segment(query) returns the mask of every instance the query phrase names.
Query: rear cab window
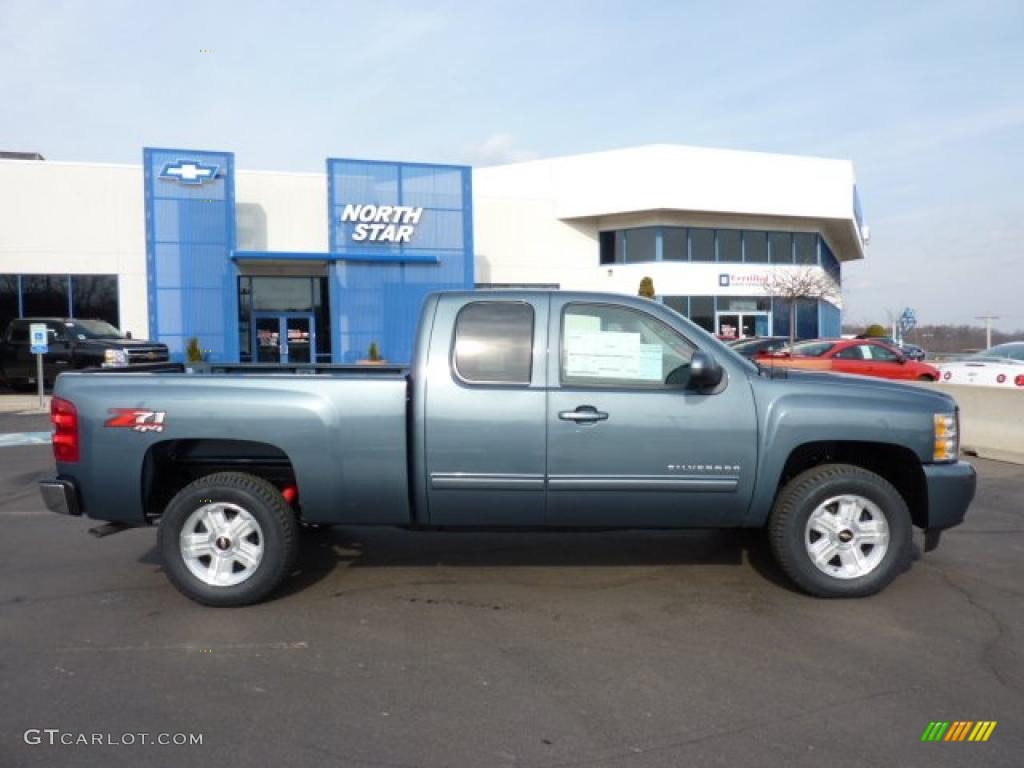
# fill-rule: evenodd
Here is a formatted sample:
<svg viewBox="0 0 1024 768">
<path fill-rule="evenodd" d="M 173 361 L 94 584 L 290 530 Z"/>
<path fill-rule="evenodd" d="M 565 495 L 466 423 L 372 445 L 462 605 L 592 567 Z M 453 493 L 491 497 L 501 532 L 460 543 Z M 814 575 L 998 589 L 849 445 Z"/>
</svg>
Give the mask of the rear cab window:
<svg viewBox="0 0 1024 768">
<path fill-rule="evenodd" d="M 467 384 L 482 385 L 528 386 L 531 380 L 533 359 L 534 309 L 530 304 L 520 301 L 480 301 L 467 304 L 460 309 L 456 318 L 453 342 L 452 363 L 456 378 Z"/>
</svg>

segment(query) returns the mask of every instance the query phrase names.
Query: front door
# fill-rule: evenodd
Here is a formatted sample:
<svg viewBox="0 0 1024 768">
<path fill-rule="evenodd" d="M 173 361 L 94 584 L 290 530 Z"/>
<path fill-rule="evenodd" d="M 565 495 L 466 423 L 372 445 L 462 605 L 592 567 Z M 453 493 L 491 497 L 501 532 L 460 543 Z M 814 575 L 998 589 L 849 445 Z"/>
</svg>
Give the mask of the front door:
<svg viewBox="0 0 1024 768">
<path fill-rule="evenodd" d="M 312 313 L 263 313 L 255 312 L 253 316 L 253 332 L 252 347 L 254 351 L 254 361 L 260 363 L 312 363 L 312 351 L 315 347 L 315 321 Z"/>
<path fill-rule="evenodd" d="M 722 312 L 717 314 L 716 334 L 722 338 L 728 340 L 765 336 L 769 335 L 768 313 L 763 312 Z"/>
<path fill-rule="evenodd" d="M 697 345 L 663 320 L 638 309 L 562 299 L 553 294 L 548 338 L 561 344 L 551 351 L 547 413 L 548 477 L 548 525 L 557 526 L 678 527 L 740 524 L 753 489 L 757 454 L 756 418 L 750 386 L 743 379 L 727 380 L 711 394 L 687 388 L 690 358 Z"/>
</svg>

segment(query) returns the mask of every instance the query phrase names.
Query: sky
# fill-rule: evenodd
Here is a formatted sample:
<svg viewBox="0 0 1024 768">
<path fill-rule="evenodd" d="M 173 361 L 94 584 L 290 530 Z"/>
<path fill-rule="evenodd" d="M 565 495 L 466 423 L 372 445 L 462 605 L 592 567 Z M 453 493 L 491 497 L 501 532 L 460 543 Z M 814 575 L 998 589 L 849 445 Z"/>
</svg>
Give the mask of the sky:
<svg viewBox="0 0 1024 768">
<path fill-rule="evenodd" d="M 326 156 L 469 163 L 478 166 L 655 143 L 670 143 L 843 158 L 853 162 L 871 239 L 866 259 L 844 266 L 844 322 L 883 322 L 910 305 L 921 323 L 979 323 L 977 315 L 998 314 L 997 329 L 1024 328 L 1024 0 L 940 2 L 616 2 L 590 1 L 328 2 L 141 2 L 0 0 L 0 149 L 38 151 L 50 160 L 140 163 L 142 146 L 179 146 L 234 151 L 240 168 L 321 172 Z"/>
</svg>

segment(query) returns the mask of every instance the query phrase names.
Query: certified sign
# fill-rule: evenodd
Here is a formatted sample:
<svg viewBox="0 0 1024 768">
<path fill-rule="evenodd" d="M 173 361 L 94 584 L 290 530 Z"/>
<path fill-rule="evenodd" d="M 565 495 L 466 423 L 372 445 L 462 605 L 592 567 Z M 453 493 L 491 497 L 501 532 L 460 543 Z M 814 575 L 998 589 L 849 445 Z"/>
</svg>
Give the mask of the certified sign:
<svg viewBox="0 0 1024 768">
<path fill-rule="evenodd" d="M 46 354 L 48 350 L 47 326 L 43 323 L 32 323 L 30 326 L 30 341 L 32 354 Z"/>
</svg>

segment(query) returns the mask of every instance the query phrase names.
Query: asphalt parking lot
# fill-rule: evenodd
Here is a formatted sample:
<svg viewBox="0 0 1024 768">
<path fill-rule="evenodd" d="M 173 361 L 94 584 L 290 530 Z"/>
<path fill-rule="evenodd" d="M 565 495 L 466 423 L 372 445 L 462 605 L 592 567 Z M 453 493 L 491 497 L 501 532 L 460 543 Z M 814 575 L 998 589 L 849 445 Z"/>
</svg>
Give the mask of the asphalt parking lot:
<svg viewBox="0 0 1024 768">
<path fill-rule="evenodd" d="M 401 767 L 770 765 L 797 766 L 930 765 L 1021 766 L 1024 749 L 1024 466 L 976 460 L 981 476 L 978 498 L 965 525 L 946 534 L 938 551 L 923 556 L 882 595 L 858 601 L 820 601 L 790 590 L 757 536 L 728 532 L 570 534 L 428 534 L 386 530 L 338 529 L 305 539 L 300 571 L 275 599 L 255 607 L 231 610 L 204 609 L 180 596 L 161 574 L 153 530 L 134 530 L 100 540 L 85 534 L 91 522 L 45 513 L 33 482 L 52 467 L 48 445 L 0 448 L 0 766 L 280 765 Z M 63 734 L 100 734 L 116 743 L 126 734 L 202 734 L 202 745 L 25 744 L 27 729 L 58 729 Z M 922 732 L 932 720 L 998 720 L 988 743 L 920 743 Z M 45 417 L 0 415 L 0 433 L 46 431 Z"/>
</svg>

